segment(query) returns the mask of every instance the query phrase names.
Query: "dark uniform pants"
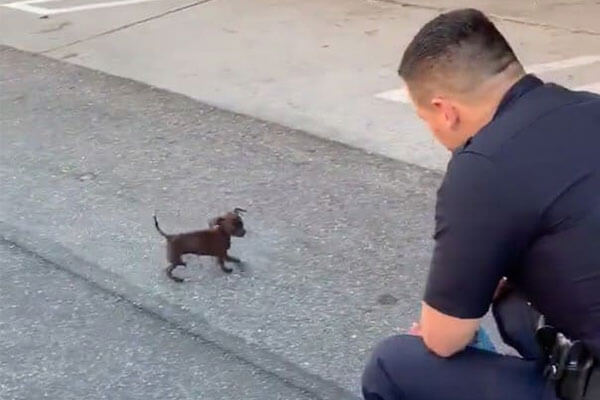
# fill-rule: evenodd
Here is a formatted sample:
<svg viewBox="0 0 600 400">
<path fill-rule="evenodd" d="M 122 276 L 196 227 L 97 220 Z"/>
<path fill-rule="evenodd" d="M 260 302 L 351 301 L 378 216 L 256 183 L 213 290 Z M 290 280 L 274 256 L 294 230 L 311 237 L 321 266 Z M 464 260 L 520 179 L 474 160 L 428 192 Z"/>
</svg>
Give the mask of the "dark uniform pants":
<svg viewBox="0 0 600 400">
<path fill-rule="evenodd" d="M 533 337 L 535 330 L 532 321 L 533 315 L 528 305 L 519 298 L 511 296 L 493 310 L 501 334 L 505 342 L 515 348 L 523 357 L 508 356 L 471 347 L 448 359 L 438 357 L 425 348 L 421 338 L 407 335 L 399 335 L 388 338 L 376 346 L 364 370 L 362 380 L 362 390 L 365 400 L 557 400 L 552 388 L 547 385 L 541 374 L 540 368 L 535 359 L 540 355 Z"/>
</svg>

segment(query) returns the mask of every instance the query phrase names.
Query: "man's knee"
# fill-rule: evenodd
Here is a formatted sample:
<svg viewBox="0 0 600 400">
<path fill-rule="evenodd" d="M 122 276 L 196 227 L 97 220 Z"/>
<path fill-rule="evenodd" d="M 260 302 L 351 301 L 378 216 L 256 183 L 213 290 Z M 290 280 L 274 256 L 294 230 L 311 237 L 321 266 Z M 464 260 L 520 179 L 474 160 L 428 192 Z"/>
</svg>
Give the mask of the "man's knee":
<svg viewBox="0 0 600 400">
<path fill-rule="evenodd" d="M 402 391 L 401 387 L 402 381 L 408 380 L 414 372 L 410 367 L 414 358 L 417 354 L 414 350 L 424 349 L 424 345 L 419 337 L 407 335 L 397 335 L 385 339 L 376 346 L 366 364 L 362 377 L 362 387 L 363 395 L 366 400 L 389 400 L 402 398 Z"/>
</svg>

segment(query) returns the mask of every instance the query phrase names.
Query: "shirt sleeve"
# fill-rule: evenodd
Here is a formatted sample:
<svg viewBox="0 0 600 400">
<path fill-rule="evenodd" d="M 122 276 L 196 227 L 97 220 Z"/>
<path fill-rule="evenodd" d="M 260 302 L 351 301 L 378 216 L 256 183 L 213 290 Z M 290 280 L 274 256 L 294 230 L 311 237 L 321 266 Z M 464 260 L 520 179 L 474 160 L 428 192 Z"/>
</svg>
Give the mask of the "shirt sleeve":
<svg viewBox="0 0 600 400">
<path fill-rule="evenodd" d="M 508 275 L 509 269 L 517 263 L 526 243 L 528 220 L 518 208 L 522 202 L 518 191 L 511 187 L 511 182 L 490 159 L 475 153 L 464 152 L 456 154 L 449 164 L 446 175 L 438 191 L 435 221 L 435 244 L 424 299 L 428 305 L 445 314 L 460 318 L 480 318 L 488 311 L 497 284 L 502 277 Z"/>
</svg>

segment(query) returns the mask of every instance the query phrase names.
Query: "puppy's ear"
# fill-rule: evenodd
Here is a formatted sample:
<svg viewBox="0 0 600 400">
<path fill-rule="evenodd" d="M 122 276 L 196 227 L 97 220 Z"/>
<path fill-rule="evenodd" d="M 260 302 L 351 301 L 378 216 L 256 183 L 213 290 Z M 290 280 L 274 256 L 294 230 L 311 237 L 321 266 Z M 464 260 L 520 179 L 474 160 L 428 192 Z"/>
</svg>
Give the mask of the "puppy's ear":
<svg viewBox="0 0 600 400">
<path fill-rule="evenodd" d="M 239 216 L 241 213 L 245 213 L 246 211 L 247 210 L 238 207 L 234 208 L 234 209 L 233 213 Z"/>
<path fill-rule="evenodd" d="M 209 227 L 212 228 L 216 226 L 218 226 L 222 224 L 224 220 L 224 218 L 222 217 L 217 217 L 210 220 L 209 221 Z"/>
</svg>

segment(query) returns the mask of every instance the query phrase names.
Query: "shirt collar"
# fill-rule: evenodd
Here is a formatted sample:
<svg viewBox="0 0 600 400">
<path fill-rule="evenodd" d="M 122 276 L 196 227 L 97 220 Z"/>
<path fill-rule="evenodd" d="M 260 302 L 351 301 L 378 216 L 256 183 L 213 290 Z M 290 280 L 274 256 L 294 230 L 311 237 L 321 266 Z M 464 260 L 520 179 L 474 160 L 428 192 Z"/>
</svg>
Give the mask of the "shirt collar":
<svg viewBox="0 0 600 400">
<path fill-rule="evenodd" d="M 521 97 L 530 91 L 544 84 L 544 82 L 533 74 L 527 74 L 519 80 L 505 93 L 496 110 L 492 119 L 493 121 L 515 104 Z M 466 148 L 471 142 L 474 137 L 470 137 L 462 146 L 460 146 L 452 152 L 455 155 Z"/>
<path fill-rule="evenodd" d="M 534 75 L 532 74 L 527 74 L 514 84 L 507 92 L 503 97 L 500 103 L 497 108 L 492 120 L 496 119 L 499 116 L 509 108 L 521 97 L 533 89 L 539 86 L 543 85 L 543 81 Z"/>
</svg>

